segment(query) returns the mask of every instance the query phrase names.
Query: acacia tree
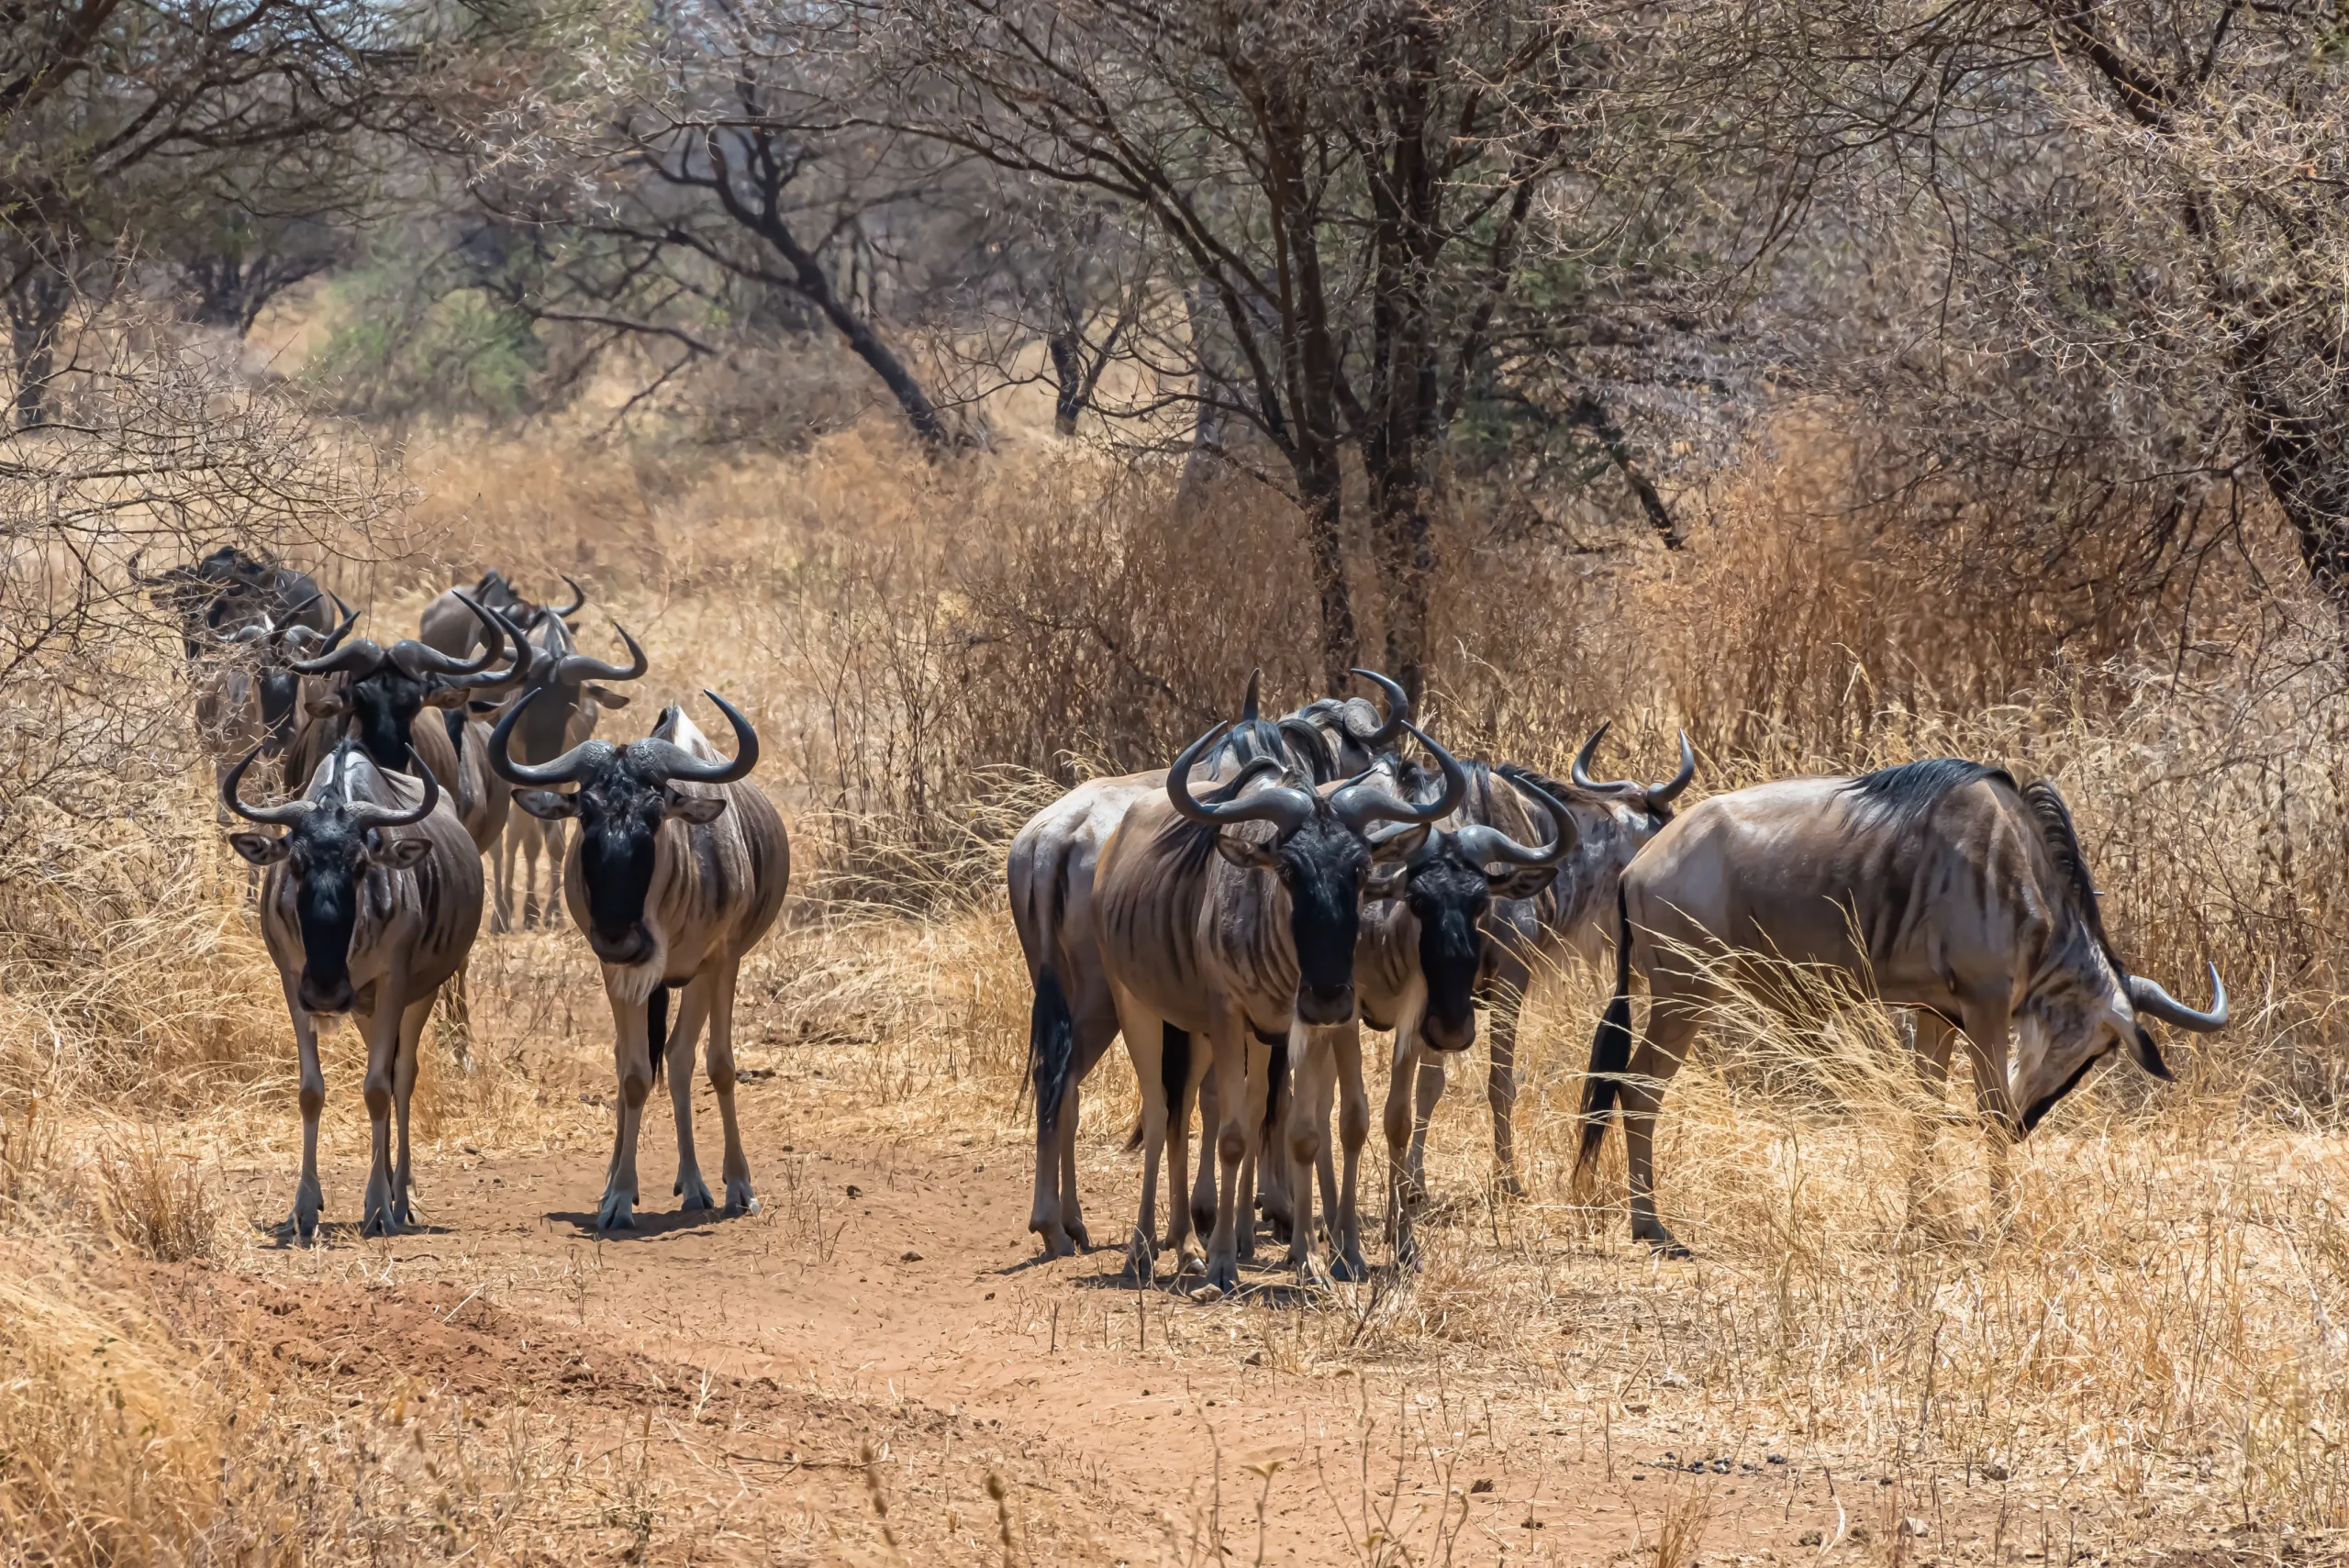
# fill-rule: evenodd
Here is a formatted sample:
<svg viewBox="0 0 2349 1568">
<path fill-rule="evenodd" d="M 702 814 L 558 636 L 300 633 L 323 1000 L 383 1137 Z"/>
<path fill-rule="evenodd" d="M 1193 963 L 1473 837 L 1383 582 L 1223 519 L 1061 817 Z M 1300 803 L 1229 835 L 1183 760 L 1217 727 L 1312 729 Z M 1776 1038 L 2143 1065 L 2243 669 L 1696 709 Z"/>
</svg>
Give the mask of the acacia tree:
<svg viewBox="0 0 2349 1568">
<path fill-rule="evenodd" d="M 1345 565 L 1344 451 L 1358 450 L 1366 479 L 1390 669 L 1416 688 L 1426 660 L 1426 579 L 1433 564 L 1429 505 L 1441 435 L 1489 349 L 1494 317 L 1508 298 L 1535 195 L 1559 166 L 1570 104 L 1595 74 L 1599 56 L 1559 15 L 1482 1 L 1442 7 L 1418 0 L 1294 0 L 1244 8 L 1216 0 L 874 0 L 865 13 L 889 77 L 894 125 L 975 155 L 1009 172 L 1106 195 L 1146 216 L 1160 236 L 1161 307 L 1118 317 L 1144 392 L 1118 413 L 1141 418 L 1185 401 L 1200 407 L 1190 439 L 1230 421 L 1248 428 L 1284 462 L 1278 484 L 1303 513 L 1319 602 L 1323 673 L 1334 685 L 1361 654 Z"/>
</svg>

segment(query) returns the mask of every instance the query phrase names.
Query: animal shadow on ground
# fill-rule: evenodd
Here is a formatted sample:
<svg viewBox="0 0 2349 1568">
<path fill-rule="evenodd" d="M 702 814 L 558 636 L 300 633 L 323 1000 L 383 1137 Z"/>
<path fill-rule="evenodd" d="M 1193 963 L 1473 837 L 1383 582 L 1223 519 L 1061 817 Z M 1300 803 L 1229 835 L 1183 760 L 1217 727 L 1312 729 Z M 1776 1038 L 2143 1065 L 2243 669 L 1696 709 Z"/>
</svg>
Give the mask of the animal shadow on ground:
<svg viewBox="0 0 2349 1568">
<path fill-rule="evenodd" d="M 320 1218 L 312 1237 L 306 1242 L 296 1236 L 288 1221 L 253 1222 L 252 1228 L 256 1240 L 271 1251 L 295 1251 L 308 1247 L 355 1244 L 378 1239 L 362 1236 L 358 1220 L 329 1220 Z M 453 1234 L 451 1227 L 421 1220 L 402 1228 L 393 1239 Z"/>
<path fill-rule="evenodd" d="M 584 1239 L 616 1242 L 651 1240 L 679 1231 L 717 1225 L 728 1218 L 718 1208 L 696 1210 L 635 1210 L 633 1227 L 606 1231 L 598 1229 L 596 1210 L 572 1212 L 550 1211 L 543 1218 L 551 1223 L 569 1225 Z"/>
</svg>

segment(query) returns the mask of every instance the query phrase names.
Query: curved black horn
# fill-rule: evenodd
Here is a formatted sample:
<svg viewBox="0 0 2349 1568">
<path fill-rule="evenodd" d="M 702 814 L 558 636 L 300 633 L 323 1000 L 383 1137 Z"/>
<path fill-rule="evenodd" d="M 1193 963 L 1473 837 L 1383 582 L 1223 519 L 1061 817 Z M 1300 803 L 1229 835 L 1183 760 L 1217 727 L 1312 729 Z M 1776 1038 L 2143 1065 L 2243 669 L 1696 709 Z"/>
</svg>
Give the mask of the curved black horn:
<svg viewBox="0 0 2349 1568">
<path fill-rule="evenodd" d="M 632 680 L 641 678 L 649 670 L 649 662 L 642 649 L 624 628 L 615 621 L 613 628 L 630 653 L 632 662 L 625 667 L 582 654 L 569 654 L 561 661 L 555 679 L 559 684 L 576 684 L 589 679 L 612 680 Z"/>
<path fill-rule="evenodd" d="M 407 759 L 423 784 L 423 794 L 420 805 L 408 810 L 365 802 L 352 802 L 351 808 L 351 820 L 362 828 L 378 828 L 411 825 L 429 816 L 440 797 L 440 790 L 436 777 L 411 746 L 407 752 Z"/>
<path fill-rule="evenodd" d="M 2137 1012 L 2147 1014 L 2180 1029 L 2198 1033 L 2212 1033 L 2225 1028 L 2229 1020 L 2228 995 L 2214 963 L 2210 965 L 2209 972 L 2214 1000 L 2209 1012 L 2198 1011 L 2175 999 L 2157 984 L 2141 975 L 2129 975 L 2127 984 L 2131 1004 Z"/>
<path fill-rule="evenodd" d="M 704 695 L 725 714 L 734 730 L 738 751 L 732 761 L 700 759 L 666 740 L 643 743 L 654 748 L 659 769 L 667 779 L 715 784 L 729 783 L 745 777 L 754 767 L 760 753 L 758 736 L 748 719 L 734 706 L 714 692 L 705 689 Z"/>
<path fill-rule="evenodd" d="M 387 657 L 384 650 L 371 639 L 359 639 L 340 647 L 330 647 L 328 651 L 310 659 L 287 661 L 287 667 L 301 674 L 319 675 L 349 672 L 361 680 L 381 669 Z"/>
<path fill-rule="evenodd" d="M 1370 682 L 1381 688 L 1388 700 L 1388 712 L 1385 723 L 1367 732 L 1357 729 L 1346 720 L 1343 709 L 1340 710 L 1339 722 L 1351 739 L 1366 747 L 1375 748 L 1390 744 L 1413 717 L 1413 706 L 1408 694 L 1401 685 L 1378 672 L 1362 668 L 1350 668 L 1349 673 Z"/>
<path fill-rule="evenodd" d="M 291 828 L 301 821 L 312 808 L 311 801 L 298 797 L 272 806 L 252 807 L 240 801 L 239 788 L 242 776 L 263 748 L 257 746 L 241 759 L 220 783 L 220 795 L 223 805 L 236 816 L 259 824 Z"/>
<path fill-rule="evenodd" d="M 1645 786 L 1644 796 L 1652 810 L 1666 806 L 1685 790 L 1692 781 L 1696 771 L 1696 758 L 1692 746 L 1684 729 L 1678 732 L 1679 765 L 1675 776 L 1665 783 Z"/>
<path fill-rule="evenodd" d="M 1602 782 L 1594 780 L 1588 773 L 1589 764 L 1594 760 L 1599 746 L 1611 728 L 1611 720 L 1607 720 L 1590 734 L 1570 765 L 1570 779 L 1575 786 L 1595 794 L 1618 794 L 1636 789 L 1644 794 L 1644 787 L 1630 780 Z"/>
<path fill-rule="evenodd" d="M 267 639 L 273 639 L 277 630 L 264 613 L 256 622 L 248 624 L 232 632 L 213 631 L 213 639 L 217 643 L 232 646 L 249 644 Z"/>
<path fill-rule="evenodd" d="M 573 603 L 569 606 L 553 607 L 551 612 L 567 621 L 577 614 L 584 606 L 587 596 L 584 589 L 571 577 L 566 574 L 562 579 L 571 589 L 574 595 Z"/>
<path fill-rule="evenodd" d="M 507 679 L 508 672 L 490 669 L 504 654 L 505 630 L 495 619 L 462 590 L 451 590 L 482 624 L 485 633 L 483 651 L 477 659 L 463 662 L 416 639 L 404 639 L 395 645 L 390 657 L 406 673 L 413 676 L 430 674 L 450 677 L 443 684 L 462 688 L 491 684 Z"/>
<path fill-rule="evenodd" d="M 1450 835 L 1464 859 L 1476 865 L 1502 862 L 1519 866 L 1553 866 L 1564 860 L 1579 846 L 1579 825 L 1565 806 L 1545 792 L 1521 780 L 1510 780 L 1513 785 L 1532 798 L 1551 817 L 1550 842 L 1539 847 L 1526 846 L 1497 828 L 1485 824 L 1471 824 L 1453 831 Z"/>
<path fill-rule="evenodd" d="M 1252 669 L 1243 696 L 1242 712 L 1239 722 L 1245 724 L 1257 721 L 1260 716 L 1260 691 L 1262 673 L 1261 665 Z"/>
<path fill-rule="evenodd" d="M 1469 785 L 1466 773 L 1462 764 L 1438 743 L 1406 718 L 1401 727 L 1421 743 L 1437 761 L 1446 784 L 1440 799 L 1427 806 L 1414 806 L 1369 776 L 1339 788 L 1330 798 L 1331 808 L 1358 833 L 1370 822 L 1432 823 L 1455 811 L 1466 798 Z"/>
<path fill-rule="evenodd" d="M 507 783 L 528 786 L 545 787 L 575 781 L 587 761 L 596 754 L 593 749 L 601 747 L 608 751 L 608 743 L 592 740 L 584 741 L 548 763 L 536 765 L 513 762 L 508 750 L 511 731 L 521 714 L 545 688 L 533 688 L 511 704 L 492 728 L 486 756 L 493 772 Z"/>
<path fill-rule="evenodd" d="M 1259 820 L 1272 822 L 1285 834 L 1294 832 L 1312 817 L 1314 798 L 1304 791 L 1286 784 L 1266 786 L 1241 798 L 1224 801 L 1203 801 L 1191 794 L 1188 774 L 1199 760 L 1231 726 L 1221 721 L 1192 742 L 1174 761 L 1168 773 L 1166 788 L 1169 800 L 1179 814 L 1197 822 L 1218 826 L 1230 823 Z"/>
</svg>

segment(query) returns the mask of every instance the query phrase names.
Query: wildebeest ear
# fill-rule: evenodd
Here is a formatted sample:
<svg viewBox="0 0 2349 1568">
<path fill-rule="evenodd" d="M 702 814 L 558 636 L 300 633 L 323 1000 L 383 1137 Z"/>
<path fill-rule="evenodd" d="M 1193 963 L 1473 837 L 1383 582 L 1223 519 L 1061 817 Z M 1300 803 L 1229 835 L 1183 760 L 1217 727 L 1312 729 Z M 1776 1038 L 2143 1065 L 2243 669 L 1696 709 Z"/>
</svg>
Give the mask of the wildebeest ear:
<svg viewBox="0 0 2349 1568">
<path fill-rule="evenodd" d="M 251 832 L 238 832 L 229 835 L 229 843 L 242 858 L 256 866 L 266 866 L 284 859 L 288 851 L 288 840 L 284 838 Z"/>
<path fill-rule="evenodd" d="M 347 713 L 351 709 L 347 693 L 339 691 L 327 691 L 314 694 L 306 699 L 304 704 L 305 711 L 312 717 L 328 717 Z"/>
<path fill-rule="evenodd" d="M 715 820 L 726 808 L 729 800 L 723 795 L 686 795 L 672 789 L 664 791 L 663 808 L 666 816 L 689 823 L 702 825 Z"/>
<path fill-rule="evenodd" d="M 524 789 L 514 792 L 513 800 L 528 813 L 541 819 L 551 820 L 574 817 L 577 811 L 576 801 L 573 795 L 540 789 Z"/>
<path fill-rule="evenodd" d="M 1374 862 L 1380 863 L 1408 861 L 1419 851 L 1432 828 L 1432 824 L 1420 823 L 1386 838 L 1373 846 L 1372 854 Z"/>
<path fill-rule="evenodd" d="M 1277 856 L 1275 845 L 1225 832 L 1218 832 L 1216 839 L 1217 851 L 1230 863 L 1243 868 L 1268 869 L 1276 863 Z"/>
<path fill-rule="evenodd" d="M 2132 1054 L 2139 1065 L 2154 1078 L 2166 1082 L 2174 1080 L 2174 1075 L 2168 1068 L 2149 1029 L 2141 1024 L 2135 1024 L 2123 1031 Z"/>
<path fill-rule="evenodd" d="M 1497 876 L 1488 873 L 1487 879 L 1492 896 L 1501 899 L 1522 899 L 1533 897 L 1549 885 L 1557 873 L 1555 866 L 1508 867 Z"/>
<path fill-rule="evenodd" d="M 406 837 L 386 840 L 372 835 L 367 855 L 370 863 L 384 869 L 395 870 L 411 868 L 423 861 L 429 854 L 432 847 L 430 840 L 421 837 Z"/>
<path fill-rule="evenodd" d="M 1401 895 L 1408 873 L 1408 868 L 1400 862 L 1375 867 L 1364 884 L 1362 896 L 1365 900 L 1393 899 Z"/>
<path fill-rule="evenodd" d="M 462 688 L 443 688 L 430 691 L 424 699 L 425 706 L 442 709 L 458 707 L 464 705 L 467 700 L 467 692 Z"/>
<path fill-rule="evenodd" d="M 591 684 L 586 688 L 587 692 L 601 706 L 620 709 L 627 707 L 631 700 L 629 695 L 599 684 Z"/>
</svg>

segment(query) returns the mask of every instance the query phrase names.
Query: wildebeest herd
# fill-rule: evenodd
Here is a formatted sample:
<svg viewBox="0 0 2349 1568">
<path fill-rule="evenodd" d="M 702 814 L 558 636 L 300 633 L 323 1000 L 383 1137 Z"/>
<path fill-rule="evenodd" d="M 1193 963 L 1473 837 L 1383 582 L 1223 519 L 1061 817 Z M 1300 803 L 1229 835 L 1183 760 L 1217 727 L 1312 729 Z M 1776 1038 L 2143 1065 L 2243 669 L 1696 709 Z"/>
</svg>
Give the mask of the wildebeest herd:
<svg viewBox="0 0 2349 1568">
<path fill-rule="evenodd" d="M 1675 810 L 1697 767 L 1685 734 L 1675 775 L 1657 784 L 1593 778 L 1603 725 L 1559 780 L 1515 763 L 1458 759 L 1416 724 L 1408 694 L 1380 673 L 1355 670 L 1385 700 L 1329 696 L 1268 719 L 1252 676 L 1241 707 L 1157 771 L 1081 784 L 1028 821 L 1008 855 L 1010 908 L 1034 986 L 1029 1052 L 1037 1141 L 1031 1229 L 1054 1256 L 1087 1246 L 1074 1157 L 1081 1084 L 1120 1035 L 1141 1088 L 1141 1198 L 1126 1247 L 1130 1278 L 1154 1278 L 1162 1251 L 1207 1295 L 1236 1289 L 1262 1215 L 1304 1274 L 1363 1278 L 1358 1166 L 1370 1125 L 1360 1027 L 1393 1031 L 1386 1114 L 1387 1240 L 1408 1261 L 1431 1111 L 1487 1008 L 1497 1183 L 1513 1192 L 1516 1020 L 1536 973 L 1564 958 L 1614 969 L 1586 1075 L 1579 1166 L 1588 1167 L 1619 1110 L 1628 1146 L 1632 1235 L 1677 1252 L 1653 1199 L 1653 1129 L 1665 1085 L 1740 971 L 1784 963 L 1842 973 L 1916 1020 L 1918 1066 L 1938 1088 L 1962 1037 L 1994 1151 L 2027 1135 L 2099 1059 L 2120 1049 L 2156 1078 L 2170 1076 L 2148 1020 L 2203 1033 L 2225 1027 L 2227 996 L 2214 966 L 2207 1012 L 2130 972 L 2106 930 L 2074 819 L 2054 784 L 1948 758 L 1749 787 Z M 533 604 L 495 571 L 432 602 L 415 639 L 351 639 L 356 617 L 305 575 L 228 549 L 138 582 L 180 621 L 225 817 L 284 830 L 230 835 L 260 876 L 260 926 L 281 975 L 300 1056 L 305 1160 L 288 1230 L 306 1240 L 318 1223 L 317 1018 L 348 1012 L 366 1041 L 373 1153 L 361 1229 L 392 1233 L 410 1222 L 407 1112 L 420 1032 L 440 989 L 459 984 L 478 928 L 558 921 L 553 887 L 599 962 L 613 1018 L 618 1122 L 598 1226 L 632 1225 L 642 1105 L 666 1070 L 678 1136 L 676 1194 L 686 1210 L 718 1207 L 695 1158 L 689 1084 L 700 1032 L 724 1129 L 724 1212 L 757 1208 L 733 1097 L 732 1012 L 740 963 L 779 916 L 790 867 L 782 817 L 752 782 L 759 737 L 734 706 L 707 692 L 735 733 L 730 761 L 674 706 L 640 740 L 616 745 L 592 734 L 650 661 L 624 628 L 625 665 L 580 653 L 571 623 L 586 603 Z M 262 756 L 282 763 L 280 802 L 253 805 L 246 783 Z M 1651 992 L 1644 1029 L 1631 1010 L 1634 973 Z"/>
</svg>

